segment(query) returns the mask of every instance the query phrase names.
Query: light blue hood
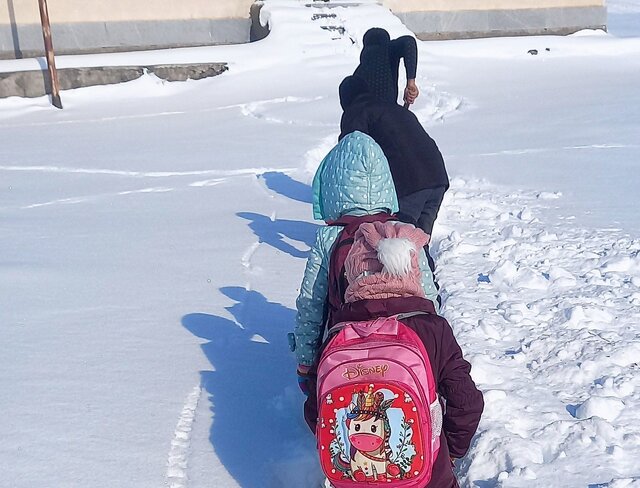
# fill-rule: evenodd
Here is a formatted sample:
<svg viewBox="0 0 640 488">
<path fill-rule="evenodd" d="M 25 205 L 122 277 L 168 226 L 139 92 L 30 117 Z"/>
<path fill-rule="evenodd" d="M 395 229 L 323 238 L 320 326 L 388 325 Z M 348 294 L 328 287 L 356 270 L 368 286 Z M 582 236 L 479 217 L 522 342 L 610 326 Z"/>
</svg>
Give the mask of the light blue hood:
<svg viewBox="0 0 640 488">
<path fill-rule="evenodd" d="M 313 217 L 318 220 L 333 221 L 346 214 L 360 215 L 377 213 L 383 211 L 394 213 L 398 212 L 398 200 L 388 162 L 380 146 L 369 135 L 356 131 L 345 136 L 324 158 L 315 174 L 313 182 Z"/>
</svg>

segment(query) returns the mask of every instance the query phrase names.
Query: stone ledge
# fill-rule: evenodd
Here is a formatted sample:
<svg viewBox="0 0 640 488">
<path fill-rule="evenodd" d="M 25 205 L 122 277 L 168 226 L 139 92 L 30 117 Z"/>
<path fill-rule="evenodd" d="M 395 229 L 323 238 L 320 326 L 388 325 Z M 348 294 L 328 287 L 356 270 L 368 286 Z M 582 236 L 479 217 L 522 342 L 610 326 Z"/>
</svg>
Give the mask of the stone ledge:
<svg viewBox="0 0 640 488">
<path fill-rule="evenodd" d="M 58 70 L 59 85 L 61 90 L 65 90 L 98 85 L 113 84 L 134 80 L 142 76 L 145 71 L 153 73 L 160 78 L 169 81 L 184 81 L 188 79 L 195 80 L 219 75 L 229 69 L 226 63 L 200 64 L 135 66 L 94 67 L 90 68 L 67 68 Z M 49 79 L 48 71 L 22 71 L 16 72 L 0 73 L 0 98 L 13 96 L 26 97 L 39 97 L 48 93 Z"/>
</svg>

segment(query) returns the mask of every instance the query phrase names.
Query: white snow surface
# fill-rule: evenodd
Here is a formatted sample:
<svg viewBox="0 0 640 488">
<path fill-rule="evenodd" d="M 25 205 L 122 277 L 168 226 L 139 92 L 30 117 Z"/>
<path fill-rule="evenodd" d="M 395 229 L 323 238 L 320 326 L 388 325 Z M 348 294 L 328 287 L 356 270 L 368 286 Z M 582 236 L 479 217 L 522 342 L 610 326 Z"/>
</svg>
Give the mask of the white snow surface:
<svg viewBox="0 0 640 488">
<path fill-rule="evenodd" d="M 303 422 L 294 359 L 286 343 L 307 252 L 319 223 L 311 221 L 310 182 L 317 164 L 336 141 L 340 114 L 336 86 L 357 65 L 361 36 L 371 26 L 384 26 L 395 36 L 409 33 L 395 17 L 375 3 L 329 9 L 286 0 L 267 0 L 262 15 L 273 31 L 266 39 L 248 45 L 57 58 L 58 67 L 186 62 L 227 61 L 231 70 L 210 80 L 168 83 L 148 74 L 130 83 L 63 91 L 64 111 L 50 107 L 48 98 L 0 100 L 0 413 L 2 487 L 316 488 L 322 482 L 313 437 Z M 640 222 L 637 189 L 640 185 L 640 0 L 609 1 L 610 32 L 584 31 L 575 35 L 420 43 L 418 78 L 421 95 L 413 109 L 442 149 L 452 181 L 434 229 L 433 246 L 443 298 L 443 313 L 452 326 L 485 397 L 486 410 L 471 449 L 456 469 L 462 487 L 556 487 L 623 488 L 640 486 Z M 0 71 L 39 68 L 41 60 L 0 61 Z M 335 13 L 337 17 L 311 20 L 312 13 Z M 344 31 L 320 29 L 324 24 L 342 27 Z"/>
</svg>

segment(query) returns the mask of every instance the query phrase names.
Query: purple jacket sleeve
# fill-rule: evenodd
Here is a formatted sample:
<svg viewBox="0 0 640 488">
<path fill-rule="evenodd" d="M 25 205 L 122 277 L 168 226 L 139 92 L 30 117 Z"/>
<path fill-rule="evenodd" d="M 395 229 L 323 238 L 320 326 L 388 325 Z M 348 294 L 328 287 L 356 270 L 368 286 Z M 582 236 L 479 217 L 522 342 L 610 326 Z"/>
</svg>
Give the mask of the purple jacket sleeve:
<svg viewBox="0 0 640 488">
<path fill-rule="evenodd" d="M 443 424 L 443 428 L 451 456 L 459 458 L 464 456 L 477 429 L 484 406 L 482 394 L 477 388 L 470 375 L 471 366 L 463 357 L 461 349 L 456 340 L 450 326 L 447 322 L 442 330 L 442 335 L 439 368 L 439 392 L 446 402 Z"/>
</svg>

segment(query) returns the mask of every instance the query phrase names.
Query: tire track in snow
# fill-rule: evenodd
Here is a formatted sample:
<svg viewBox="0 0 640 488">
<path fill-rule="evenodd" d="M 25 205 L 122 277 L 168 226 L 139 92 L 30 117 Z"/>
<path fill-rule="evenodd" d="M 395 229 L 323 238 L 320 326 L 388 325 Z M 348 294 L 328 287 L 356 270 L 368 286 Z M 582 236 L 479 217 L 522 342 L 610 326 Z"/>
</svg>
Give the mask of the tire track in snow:
<svg viewBox="0 0 640 488">
<path fill-rule="evenodd" d="M 61 204 L 72 204 L 83 203 L 114 196 L 120 196 L 144 193 L 164 193 L 174 191 L 174 188 L 156 187 L 146 188 L 106 194 L 66 198 L 58 199 L 41 203 L 37 203 L 19 207 L 21 209 L 29 209 Z"/>
<path fill-rule="evenodd" d="M 104 175 L 120 176 L 142 178 L 160 178 L 194 176 L 207 176 L 228 177 L 252 175 L 257 175 L 270 172 L 280 172 L 289 173 L 295 171 L 297 168 L 270 168 L 266 167 L 246 168 L 234 170 L 213 170 L 173 171 L 161 171 L 151 172 L 118 170 L 99 168 L 78 168 L 58 166 L 37 165 L 25 166 L 12 166 L 0 165 L 0 171 L 15 171 L 53 173 Z"/>
<path fill-rule="evenodd" d="M 221 174 L 221 177 L 199 180 L 186 184 L 187 188 L 199 188 L 212 187 L 224 183 L 231 178 L 252 176 L 258 178 L 264 173 L 277 172 L 284 174 L 291 173 L 291 169 L 282 169 L 276 170 L 267 168 L 223 171 L 205 170 L 207 171 L 148 173 L 100 169 L 94 170 L 78 168 L 43 167 L 39 166 L 23 167 L 7 167 L 0 166 L 0 170 L 15 171 L 38 171 L 54 173 L 66 173 L 103 174 L 128 177 L 143 178 L 183 177 L 206 174 Z M 1 210 L 21 209 L 19 210 L 31 209 L 55 205 L 65 205 L 91 202 L 104 198 L 149 193 L 164 193 L 174 191 L 182 187 L 149 187 L 138 189 L 92 195 L 85 195 L 61 198 L 19 206 L 0 207 Z M 270 191 L 262 186 L 263 191 L 270 193 Z"/>
<path fill-rule="evenodd" d="M 255 253 L 261 245 L 261 241 L 258 239 L 249 246 L 248 246 L 241 258 L 241 263 L 247 273 L 251 273 L 253 269 L 252 259 Z M 272 200 L 274 197 L 272 191 L 265 186 L 259 177 L 259 175 L 255 175 L 258 177 L 253 182 L 254 186 L 255 186 L 268 197 Z M 251 281 L 249 280 L 245 286 L 247 290 L 251 290 Z M 274 221 L 276 217 L 276 212 L 274 211 L 271 215 L 270 220 Z"/>
<path fill-rule="evenodd" d="M 552 152 L 556 152 L 560 150 L 566 151 L 585 150 L 597 150 L 620 149 L 631 149 L 639 147 L 640 145 L 611 143 L 604 143 L 600 144 L 580 145 L 573 146 L 555 147 L 520 148 L 503 150 L 495 152 L 481 153 L 476 155 L 482 157 L 507 156 L 529 154 L 536 154 Z"/>
<path fill-rule="evenodd" d="M 188 482 L 187 473 L 189 452 L 192 430 L 195 419 L 197 406 L 202 392 L 202 386 L 194 387 L 192 391 L 187 397 L 175 430 L 168 457 L 166 477 L 169 488 L 185 488 Z"/>
<path fill-rule="evenodd" d="M 316 122 L 312 120 L 303 120 L 288 118 L 280 118 L 268 114 L 269 109 L 292 103 L 303 104 L 311 103 L 325 99 L 324 95 L 312 98 L 287 96 L 273 99 L 250 102 L 245 104 L 240 104 L 241 113 L 245 116 L 270 123 L 283 124 L 313 127 L 333 127 L 333 124 Z"/>
<path fill-rule="evenodd" d="M 191 117 L 195 114 L 200 114 L 232 109 L 238 109 L 242 110 L 246 107 L 247 103 L 237 103 L 237 104 L 215 107 L 205 108 L 197 110 L 181 111 L 169 111 L 144 114 L 117 115 L 105 117 L 78 119 L 57 120 L 38 122 L 31 122 L 12 124 L 6 123 L 0 125 L 0 129 L 6 129 L 32 127 L 76 124 L 99 123 L 115 121 L 144 119 L 160 117 L 170 117 L 184 115 Z"/>
<path fill-rule="evenodd" d="M 247 248 L 241 259 L 242 266 L 247 270 L 250 271 L 252 266 L 252 258 L 255 253 L 260 246 L 260 242 L 256 241 Z"/>
</svg>

